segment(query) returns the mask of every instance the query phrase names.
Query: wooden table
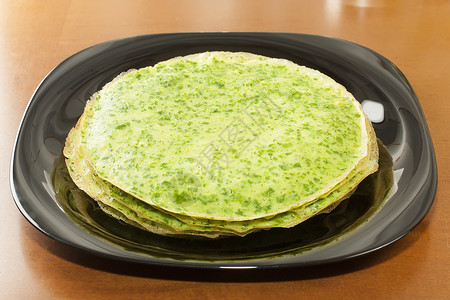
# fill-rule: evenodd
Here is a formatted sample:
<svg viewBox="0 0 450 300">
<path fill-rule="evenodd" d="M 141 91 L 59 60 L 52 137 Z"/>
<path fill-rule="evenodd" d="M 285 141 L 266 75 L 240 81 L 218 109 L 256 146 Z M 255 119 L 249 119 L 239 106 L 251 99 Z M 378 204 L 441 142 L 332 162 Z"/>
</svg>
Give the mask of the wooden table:
<svg viewBox="0 0 450 300">
<path fill-rule="evenodd" d="M 252 1 L 230 0 L 99 1 L 95 0 L 72 1 L 68 0 L 0 0 L 0 7 L 0 135 L 1 151 L 0 227 L 0 299 L 27 299 L 118 298 L 125 295 L 132 298 L 177 299 L 308 299 L 321 298 L 450 299 L 450 227 L 448 219 L 450 212 L 450 171 L 450 100 L 450 2 L 445 0 L 422 1 L 416 0 L 334 0 L 310 1 L 256 0 Z M 353 260 L 320 267 L 258 272 L 226 272 L 176 270 L 145 266 L 133 266 L 88 255 L 54 241 L 38 231 L 26 221 L 14 204 L 9 185 L 9 170 L 11 154 L 16 132 L 27 103 L 38 84 L 53 67 L 70 55 L 89 46 L 112 39 L 139 34 L 198 31 L 267 31 L 309 33 L 343 38 L 369 47 L 393 61 L 405 74 L 414 88 L 422 105 L 432 136 L 438 161 L 439 183 L 434 205 L 426 217 L 410 234 L 391 245 L 369 255 Z"/>
</svg>

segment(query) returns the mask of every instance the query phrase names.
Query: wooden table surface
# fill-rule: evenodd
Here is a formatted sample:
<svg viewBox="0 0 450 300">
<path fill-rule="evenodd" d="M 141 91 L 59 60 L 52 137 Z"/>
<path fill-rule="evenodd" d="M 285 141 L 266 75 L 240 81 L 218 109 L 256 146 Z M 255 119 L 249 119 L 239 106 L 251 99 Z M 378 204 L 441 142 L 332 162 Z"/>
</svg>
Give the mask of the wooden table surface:
<svg viewBox="0 0 450 300">
<path fill-rule="evenodd" d="M 450 299 L 450 228 L 448 218 L 450 214 L 450 150 L 450 1 L 446 0 L 329 0 L 313 1 L 253 0 L 194 0 L 135 1 L 59 0 L 0 0 L 0 141 L 1 145 L 0 174 L 0 299 L 28 299 L 119 298 L 124 297 L 162 299 L 302 299 L 328 298 L 435 299 Z M 200 31 L 263 31 L 307 33 L 337 37 L 364 45 L 380 53 L 395 63 L 404 73 L 416 91 L 428 122 L 437 155 L 439 182 L 434 204 L 427 216 L 410 234 L 391 245 L 373 253 L 354 260 L 313 268 L 304 268 L 258 272 L 228 272 L 177 270 L 155 267 L 130 265 L 94 257 L 54 241 L 41 233 L 28 223 L 15 206 L 10 190 L 9 176 L 10 158 L 17 129 L 28 101 L 41 80 L 51 69 L 68 56 L 94 44 L 121 37 L 154 33 Z"/>
</svg>

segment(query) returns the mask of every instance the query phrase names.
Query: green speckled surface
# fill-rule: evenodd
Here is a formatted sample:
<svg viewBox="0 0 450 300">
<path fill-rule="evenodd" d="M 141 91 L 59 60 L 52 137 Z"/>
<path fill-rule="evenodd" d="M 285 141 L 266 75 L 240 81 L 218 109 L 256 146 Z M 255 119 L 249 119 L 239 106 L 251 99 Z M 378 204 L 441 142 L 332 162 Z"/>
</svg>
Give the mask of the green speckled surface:
<svg viewBox="0 0 450 300">
<path fill-rule="evenodd" d="M 220 220 L 247 220 L 275 215 L 305 204 L 328 192 L 351 172 L 359 161 L 367 156 L 367 137 L 364 118 L 358 104 L 342 87 L 320 73 L 286 61 L 254 56 L 231 55 L 223 53 L 211 53 L 207 55 L 175 59 L 129 73 L 112 82 L 90 101 L 80 127 L 82 139 L 81 145 L 87 158 L 100 177 L 149 204 L 169 212 L 190 216 Z"/>
</svg>

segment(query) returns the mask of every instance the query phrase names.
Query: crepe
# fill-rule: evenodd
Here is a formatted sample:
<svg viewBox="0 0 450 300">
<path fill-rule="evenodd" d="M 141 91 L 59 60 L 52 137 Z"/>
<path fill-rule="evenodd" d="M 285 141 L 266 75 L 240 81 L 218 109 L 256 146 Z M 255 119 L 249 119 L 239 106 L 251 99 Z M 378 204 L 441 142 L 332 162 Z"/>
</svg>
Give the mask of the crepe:
<svg viewBox="0 0 450 300">
<path fill-rule="evenodd" d="M 145 68 L 121 74 L 90 99 L 77 125 L 69 134 L 64 151 L 70 173 L 76 184 L 101 204 L 105 210 L 116 211 L 150 231 L 161 234 L 183 234 L 216 237 L 223 235 L 245 235 L 257 230 L 275 227 L 292 227 L 318 213 L 329 210 L 351 194 L 359 182 L 377 169 L 378 149 L 373 129 L 356 100 L 343 87 L 319 72 L 282 59 L 275 59 L 247 53 L 207 52 L 173 59 Z"/>
</svg>

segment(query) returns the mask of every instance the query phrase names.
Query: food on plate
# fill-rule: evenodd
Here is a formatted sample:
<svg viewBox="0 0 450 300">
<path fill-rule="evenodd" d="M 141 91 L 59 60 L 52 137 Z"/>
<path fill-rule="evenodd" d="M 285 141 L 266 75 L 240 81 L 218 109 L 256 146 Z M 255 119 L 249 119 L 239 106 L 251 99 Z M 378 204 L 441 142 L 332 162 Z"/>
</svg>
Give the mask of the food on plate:
<svg viewBox="0 0 450 300">
<path fill-rule="evenodd" d="M 69 172 L 76 185 L 94 199 L 105 212 L 130 224 L 135 224 L 153 233 L 178 236 L 200 236 L 213 238 L 232 235 L 244 236 L 255 231 L 277 227 L 292 227 L 319 213 L 327 213 L 351 195 L 361 181 L 378 169 L 378 144 L 372 125 L 363 112 L 361 106 L 346 89 L 324 74 L 284 59 L 266 57 L 249 53 L 216 51 L 200 53 L 171 59 L 149 67 L 125 72 L 107 84 L 87 102 L 85 111 L 67 137 L 64 153 Z"/>
</svg>

